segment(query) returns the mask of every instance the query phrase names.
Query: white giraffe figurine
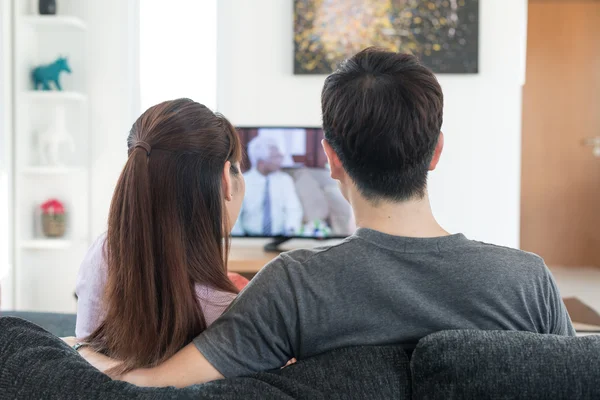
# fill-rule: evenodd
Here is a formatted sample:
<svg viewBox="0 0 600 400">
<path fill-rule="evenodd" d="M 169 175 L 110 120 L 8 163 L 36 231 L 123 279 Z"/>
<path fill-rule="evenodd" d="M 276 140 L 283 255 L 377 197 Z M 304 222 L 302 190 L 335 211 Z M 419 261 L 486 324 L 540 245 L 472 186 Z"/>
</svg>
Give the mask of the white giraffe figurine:
<svg viewBox="0 0 600 400">
<path fill-rule="evenodd" d="M 73 138 L 68 132 L 66 128 L 66 114 L 64 106 L 60 106 L 56 106 L 55 117 L 52 125 L 45 131 L 39 135 L 39 139 L 38 148 L 40 160 L 42 165 L 57 166 L 65 165 L 60 159 L 60 145 L 65 142 L 72 154 L 75 152 L 75 144 Z"/>
</svg>

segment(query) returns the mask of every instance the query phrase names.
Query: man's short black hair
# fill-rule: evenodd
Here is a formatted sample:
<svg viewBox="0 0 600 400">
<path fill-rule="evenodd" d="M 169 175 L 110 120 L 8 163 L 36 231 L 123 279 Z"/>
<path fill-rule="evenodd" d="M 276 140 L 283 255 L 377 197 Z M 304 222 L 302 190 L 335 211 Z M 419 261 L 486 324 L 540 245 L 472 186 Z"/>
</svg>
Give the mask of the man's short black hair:
<svg viewBox="0 0 600 400">
<path fill-rule="evenodd" d="M 338 69 L 326 79 L 322 93 L 322 109 L 325 138 L 338 155 L 344 168 L 353 180 L 364 197 L 373 201 L 383 200 L 402 201 L 417 197 L 422 198 L 425 193 L 428 169 L 439 137 L 443 116 L 443 96 L 441 88 L 434 74 L 414 56 L 386 51 L 375 48 L 367 48 L 342 63 Z"/>
</svg>

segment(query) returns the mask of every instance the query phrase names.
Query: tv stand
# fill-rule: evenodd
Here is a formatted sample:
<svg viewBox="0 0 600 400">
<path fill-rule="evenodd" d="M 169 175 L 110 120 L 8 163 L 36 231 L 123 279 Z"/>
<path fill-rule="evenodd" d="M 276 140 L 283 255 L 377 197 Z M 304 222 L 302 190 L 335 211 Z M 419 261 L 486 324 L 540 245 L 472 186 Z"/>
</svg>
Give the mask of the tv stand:
<svg viewBox="0 0 600 400">
<path fill-rule="evenodd" d="M 282 253 L 280 252 L 286 251 L 281 249 L 280 250 L 279 246 L 284 243 L 291 239 L 292 238 L 286 237 L 275 237 L 272 242 L 268 243 L 264 246 L 264 251 L 267 252 Z"/>
</svg>

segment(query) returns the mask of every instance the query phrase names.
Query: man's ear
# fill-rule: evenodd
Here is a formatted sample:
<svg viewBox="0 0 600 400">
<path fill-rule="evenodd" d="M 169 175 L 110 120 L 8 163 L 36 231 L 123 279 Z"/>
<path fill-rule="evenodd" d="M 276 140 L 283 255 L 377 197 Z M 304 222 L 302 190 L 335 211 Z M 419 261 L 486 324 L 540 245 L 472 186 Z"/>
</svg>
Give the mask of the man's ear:
<svg viewBox="0 0 600 400">
<path fill-rule="evenodd" d="M 442 132 L 440 132 L 438 139 L 431 162 L 429 167 L 429 171 L 433 171 L 436 167 L 438 163 L 442 153 L 444 146 L 444 136 Z"/>
<path fill-rule="evenodd" d="M 330 174 L 333 179 L 337 180 L 341 180 L 345 176 L 345 172 L 343 168 L 342 164 L 337 154 L 328 142 L 324 138 L 321 143 L 329 163 L 330 169 Z"/>
</svg>

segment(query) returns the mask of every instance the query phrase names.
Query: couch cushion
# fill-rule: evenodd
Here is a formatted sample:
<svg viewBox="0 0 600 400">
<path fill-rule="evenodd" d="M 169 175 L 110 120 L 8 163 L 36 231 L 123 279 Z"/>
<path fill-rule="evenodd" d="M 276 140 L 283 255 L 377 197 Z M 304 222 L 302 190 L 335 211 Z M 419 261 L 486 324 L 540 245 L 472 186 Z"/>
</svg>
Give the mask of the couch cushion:
<svg viewBox="0 0 600 400">
<path fill-rule="evenodd" d="M 358 346 L 338 349 L 306 359 L 280 370 L 271 372 L 292 379 L 298 383 L 312 387 L 330 399 L 367 398 L 373 400 L 382 399 L 410 399 L 410 366 L 408 357 L 402 348 L 398 346 Z"/>
<path fill-rule="evenodd" d="M 536 399 L 600 399 L 600 336 L 591 336 L 579 338 L 537 334 L 525 332 L 463 330 L 459 331 L 443 331 L 427 336 L 420 341 L 412 356 L 411 365 L 413 380 L 413 399 L 513 399 L 517 398 Z"/>
</svg>

